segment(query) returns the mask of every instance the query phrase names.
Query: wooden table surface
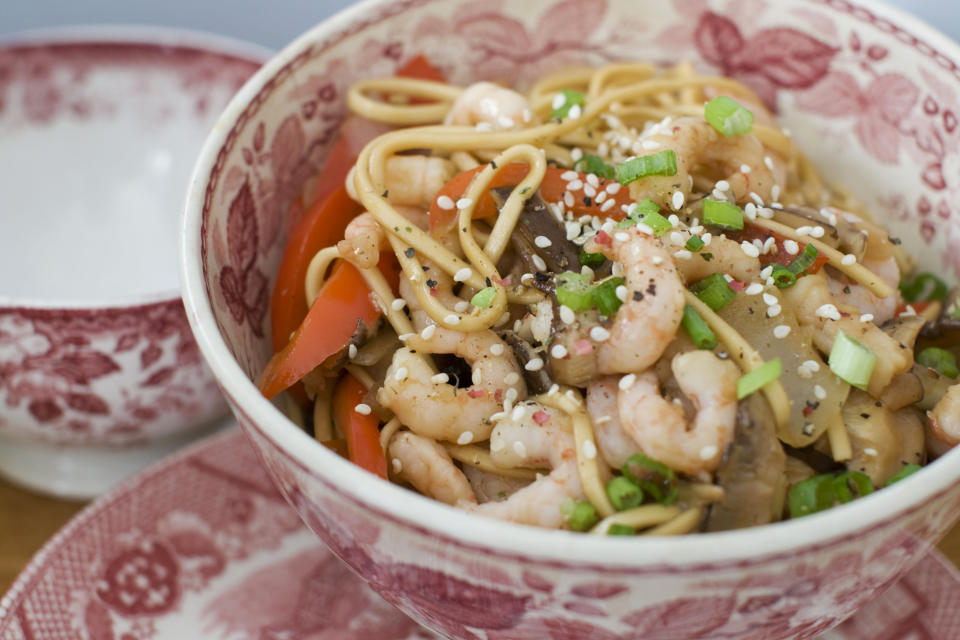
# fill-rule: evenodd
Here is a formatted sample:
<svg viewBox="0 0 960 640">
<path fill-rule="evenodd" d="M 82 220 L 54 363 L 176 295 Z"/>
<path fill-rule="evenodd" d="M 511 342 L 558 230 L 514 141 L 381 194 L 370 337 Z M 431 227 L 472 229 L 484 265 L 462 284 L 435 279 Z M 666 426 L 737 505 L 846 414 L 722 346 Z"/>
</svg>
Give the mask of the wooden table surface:
<svg viewBox="0 0 960 640">
<path fill-rule="evenodd" d="M 84 507 L 84 503 L 60 500 L 31 493 L 0 479 L 0 594 L 5 593 L 21 570 L 40 547 L 75 514 Z M 940 549 L 956 566 L 960 567 L 960 523 L 939 544 Z"/>
</svg>

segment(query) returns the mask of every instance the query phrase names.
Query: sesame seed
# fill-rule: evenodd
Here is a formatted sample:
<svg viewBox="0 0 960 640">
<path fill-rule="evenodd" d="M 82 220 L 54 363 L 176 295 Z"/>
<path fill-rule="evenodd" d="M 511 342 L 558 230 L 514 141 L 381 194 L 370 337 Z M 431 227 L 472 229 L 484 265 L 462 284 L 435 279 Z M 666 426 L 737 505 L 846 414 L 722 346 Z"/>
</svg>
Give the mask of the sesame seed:
<svg viewBox="0 0 960 640">
<path fill-rule="evenodd" d="M 474 385 L 479 385 L 483 383 L 482 369 L 478 368 L 472 371 L 471 376 L 471 380 Z"/>
<path fill-rule="evenodd" d="M 674 256 L 679 259 L 687 260 L 692 258 L 692 253 L 688 250 L 685 249 L 674 252 Z"/>
<path fill-rule="evenodd" d="M 658 255 L 653 255 L 655 256 L 652 256 L 651 260 L 654 265 L 659 265 L 663 263 L 664 259 L 662 256 Z"/>
<path fill-rule="evenodd" d="M 406 333 L 398 335 L 398 339 L 402 342 L 404 342 L 409 339 L 416 335 L 415 333 Z"/>
<path fill-rule="evenodd" d="M 757 194 L 751 191 L 748 195 L 754 202 L 758 207 L 763 207 L 764 203 L 763 199 Z"/>
<path fill-rule="evenodd" d="M 431 383 L 440 384 L 446 383 L 450 380 L 448 374 L 441 372 L 430 377 Z"/>
<path fill-rule="evenodd" d="M 628 390 L 635 384 L 637 377 L 635 374 L 631 373 L 624 376 L 619 380 L 618 385 L 619 389 L 624 390 L 624 391 Z"/>
<path fill-rule="evenodd" d="M 717 446 L 713 445 L 707 445 L 702 448 L 699 453 L 700 460 L 709 460 L 713 459 L 716 455 L 718 451 Z"/>
<path fill-rule="evenodd" d="M 762 284 L 758 283 L 752 283 L 746 287 L 744 291 L 747 295 L 757 295 L 763 292 L 764 288 Z"/>
<path fill-rule="evenodd" d="M 497 452 L 502 451 L 506 447 L 506 443 L 500 439 L 491 439 L 490 448 L 491 452 Z"/>
<path fill-rule="evenodd" d="M 760 277 L 764 279 L 768 278 L 772 275 L 773 267 L 768 265 L 768 266 L 763 268 L 760 273 Z"/>
<path fill-rule="evenodd" d="M 908 317 L 917 315 L 916 311 L 912 305 L 907 304 L 905 310 L 898 315 Z"/>
<path fill-rule="evenodd" d="M 812 378 L 813 372 L 810 371 L 810 369 L 801 364 L 797 368 L 797 373 L 801 378 L 808 379 Z"/>
<path fill-rule="evenodd" d="M 782 339 L 788 336 L 791 330 L 791 327 L 784 325 L 777 325 L 773 330 L 773 334 L 777 339 Z"/>
<path fill-rule="evenodd" d="M 861 315 L 859 319 L 860 319 L 861 322 L 872 322 L 874 319 L 874 315 L 869 313 L 866 313 Z"/>
<path fill-rule="evenodd" d="M 575 315 L 572 309 L 565 305 L 561 305 L 560 308 L 559 313 L 561 321 L 567 324 L 572 324 L 575 320 Z"/>
<path fill-rule="evenodd" d="M 568 182 L 567 186 L 567 190 L 571 192 L 581 190 L 584 183 L 578 178 Z"/>
<path fill-rule="evenodd" d="M 391 308 L 395 311 L 400 311 L 405 307 L 406 303 L 404 299 L 400 298 L 395 298 L 391 303 Z"/>
<path fill-rule="evenodd" d="M 871 456 L 877 456 L 878 454 L 877 450 L 871 447 L 868 447 L 863 449 L 864 454 Z"/>
<path fill-rule="evenodd" d="M 398 458 L 392 458 L 392 464 L 393 470 L 395 474 L 399 474 L 403 471 L 403 466 L 402 461 Z"/>
<path fill-rule="evenodd" d="M 602 203 L 606 200 L 608 195 L 605 191 L 602 190 L 596 193 L 595 202 L 598 204 Z"/>
<path fill-rule="evenodd" d="M 771 189 L 771 196 L 773 201 L 778 201 L 781 190 L 780 186 L 775 184 Z"/>
<path fill-rule="evenodd" d="M 512 402 L 516 400 L 518 396 L 518 391 L 514 388 L 509 388 L 505 393 L 505 402 Z M 511 376 L 508 374 L 504 381 L 508 384 L 514 384 L 506 381 Z M 514 382 L 519 379 L 518 375 Z"/>
<path fill-rule="evenodd" d="M 545 236 L 541 235 L 537 235 L 534 240 L 534 244 L 539 248 L 546 248 L 551 246 L 552 244 L 551 240 Z"/>
<path fill-rule="evenodd" d="M 524 108 L 522 111 L 522 118 L 524 123 L 529 123 L 532 118 L 532 111 L 528 108 Z"/>
<path fill-rule="evenodd" d="M 596 188 L 599 187 L 599 178 L 595 174 L 591 173 L 586 176 L 587 183 Z"/>
<path fill-rule="evenodd" d="M 740 167 L 740 172 L 744 174 L 748 174 L 751 172 L 751 168 L 749 165 L 745 164 L 741 164 Z"/>
<path fill-rule="evenodd" d="M 667 218 L 672 227 L 677 227 L 680 225 L 680 221 L 679 217 L 675 214 L 670 214 Z"/>
<path fill-rule="evenodd" d="M 622 185 L 618 182 L 610 182 L 605 186 L 605 190 L 609 195 L 614 195 L 620 191 Z"/>
<path fill-rule="evenodd" d="M 592 268 L 587 265 L 582 265 L 580 271 L 582 276 L 589 278 L 590 280 L 594 280 L 594 272 Z"/>
<path fill-rule="evenodd" d="M 350 360 L 355 359 L 358 353 L 358 349 L 356 345 L 351 343 L 348 348 L 348 356 Z"/>
<path fill-rule="evenodd" d="M 526 448 L 523 442 L 518 440 L 513 443 L 513 449 L 516 454 L 522 458 L 526 457 Z"/>
<path fill-rule="evenodd" d="M 682 246 L 685 244 L 685 238 L 680 232 L 674 231 L 670 233 L 670 239 L 671 243 L 675 245 Z"/>
<path fill-rule="evenodd" d="M 497 124 L 502 128 L 507 129 L 512 128 L 515 124 L 514 120 L 506 116 L 502 115 L 497 118 Z"/>
<path fill-rule="evenodd" d="M 470 305 L 470 303 L 466 301 L 461 300 L 454 304 L 454 310 L 459 313 L 463 313 L 467 311 Z"/>
<path fill-rule="evenodd" d="M 585 184 L 583 187 L 583 192 L 586 197 L 594 198 L 598 194 L 595 188 L 589 184 Z"/>
<path fill-rule="evenodd" d="M 456 272 L 453 277 L 454 281 L 459 282 L 463 282 L 469 279 L 472 275 L 472 270 L 468 267 L 464 267 Z"/>
<path fill-rule="evenodd" d="M 744 213 L 749 220 L 755 220 L 757 213 L 757 207 L 753 202 L 749 202 L 744 205 L 743 209 Z"/>
<path fill-rule="evenodd" d="M 581 117 L 582 113 L 582 109 L 580 105 L 576 104 L 569 109 L 568 114 L 568 118 L 573 119 L 577 119 Z"/>
<path fill-rule="evenodd" d="M 616 297 L 622 302 L 625 302 L 628 294 L 627 287 L 623 285 L 619 285 L 621 286 L 616 287 L 615 292 Z"/>
<path fill-rule="evenodd" d="M 490 346 L 489 350 L 493 355 L 498 356 L 502 355 L 506 349 L 502 343 L 495 343 Z"/>
<path fill-rule="evenodd" d="M 592 460 L 596 458 L 598 452 L 596 446 L 592 440 L 585 440 L 582 445 L 582 452 L 585 458 Z"/>
<path fill-rule="evenodd" d="M 532 256 L 532 260 L 536 268 L 540 271 L 546 271 L 547 266 L 544 260 L 539 255 L 535 254 Z"/>
<path fill-rule="evenodd" d="M 364 403 L 360 403 L 354 406 L 354 411 L 362 415 L 369 415 L 373 412 L 370 406 Z"/>
<path fill-rule="evenodd" d="M 817 225 L 819 226 L 814 226 L 810 233 L 811 237 L 816 238 L 822 238 L 825 233 L 824 227 Z"/>
<path fill-rule="evenodd" d="M 675 191 L 671 198 L 671 203 L 674 210 L 679 210 L 683 206 L 685 199 L 683 192 L 679 191 Z"/>
<path fill-rule="evenodd" d="M 615 239 L 620 242 L 625 242 L 629 240 L 629 234 L 623 231 L 619 231 L 614 234 Z"/>
<path fill-rule="evenodd" d="M 729 182 L 725 180 L 721 180 L 716 182 L 714 186 L 716 190 L 723 192 L 728 191 L 730 187 Z"/>
<path fill-rule="evenodd" d="M 772 219 L 774 217 L 774 213 L 771 208 L 761 207 L 758 210 L 758 216 L 762 218 L 768 219 Z"/>
<path fill-rule="evenodd" d="M 764 163 L 768 169 L 773 170 L 774 170 L 774 164 L 771 157 L 769 156 L 765 156 L 764 159 Z"/>
<path fill-rule="evenodd" d="M 575 171 L 571 170 L 567 170 L 561 174 L 561 179 L 568 182 L 579 178 L 579 174 Z"/>
<path fill-rule="evenodd" d="M 518 383 L 520 379 L 519 373 L 513 372 L 509 372 L 504 378 L 504 383 L 509 386 L 510 385 L 514 385 Z"/>
<path fill-rule="evenodd" d="M 647 224 L 643 222 L 640 222 L 635 225 L 635 229 L 647 236 L 653 236 L 654 234 L 652 228 Z"/>
<path fill-rule="evenodd" d="M 571 157 L 574 162 L 579 160 L 583 157 L 583 153 L 581 149 L 576 147 L 571 150 Z"/>
<path fill-rule="evenodd" d="M 420 335 L 424 340 L 428 340 L 432 338 L 436 331 L 436 325 L 432 324 L 425 327 L 422 331 Z"/>
<path fill-rule="evenodd" d="M 558 359 L 564 358 L 569 354 L 565 346 L 561 344 L 557 344 L 552 347 L 550 351 L 551 357 Z"/>
<path fill-rule="evenodd" d="M 461 198 L 456 201 L 456 208 L 459 210 L 463 210 L 468 208 L 473 205 L 473 200 L 469 198 Z"/>
<path fill-rule="evenodd" d="M 856 256 L 852 254 L 845 254 L 841 260 L 841 264 L 847 266 L 854 265 L 857 261 Z"/>
<path fill-rule="evenodd" d="M 710 233 L 703 233 L 705 234 L 701 235 L 701 239 L 704 243 L 705 246 L 710 246 L 710 245 L 712 241 L 712 234 Z"/>
<path fill-rule="evenodd" d="M 771 253 L 775 247 L 775 239 L 771 236 L 766 239 L 763 244 L 762 248 L 762 252 L 765 254 Z"/>
<path fill-rule="evenodd" d="M 779 301 L 777 297 L 769 293 L 764 293 L 762 296 L 763 301 L 769 306 L 773 305 L 778 304 Z"/>
<path fill-rule="evenodd" d="M 655 150 L 660 148 L 660 143 L 656 141 L 652 140 L 641 140 L 641 146 L 643 150 Z"/>
<path fill-rule="evenodd" d="M 461 445 L 465 445 L 469 444 L 473 441 L 474 435 L 471 431 L 465 431 L 460 434 L 457 440 L 457 444 Z"/>
<path fill-rule="evenodd" d="M 755 258 L 759 256 L 759 250 L 751 243 L 744 240 L 741 244 L 741 248 L 744 254 L 749 257 L 753 257 Z"/>
<path fill-rule="evenodd" d="M 616 200 L 610 199 L 603 202 L 600 208 L 601 211 L 604 212 L 608 211 L 616 205 Z"/>
<path fill-rule="evenodd" d="M 839 320 L 841 316 L 836 306 L 828 303 L 820 306 L 816 311 L 816 315 L 819 317 L 835 320 Z"/>
<path fill-rule="evenodd" d="M 820 363 L 815 360 L 808 360 L 803 363 L 804 367 L 805 366 L 811 370 L 811 371 L 816 372 L 820 370 Z"/>
<path fill-rule="evenodd" d="M 804 225 L 796 228 L 795 231 L 798 234 L 796 235 L 805 236 L 809 235 L 812 230 L 812 227 Z"/>
<path fill-rule="evenodd" d="M 450 210 L 454 209 L 455 203 L 452 198 L 446 195 L 442 195 L 437 198 L 437 203 L 440 208 L 446 210 Z"/>
<path fill-rule="evenodd" d="M 523 273 L 520 278 L 520 282 L 525 285 L 530 285 L 534 280 L 534 275 L 531 273 Z"/>
<path fill-rule="evenodd" d="M 607 340 L 610 336 L 610 332 L 603 327 L 599 326 L 594 326 L 589 333 L 590 337 L 595 341 L 600 342 Z"/>
<path fill-rule="evenodd" d="M 796 255 L 800 252 L 799 245 L 797 242 L 791 239 L 788 239 L 784 241 L 783 245 L 786 252 L 791 255 Z"/>
<path fill-rule="evenodd" d="M 525 370 L 530 371 L 538 371 L 542 369 L 544 365 L 543 359 L 537 357 L 528 361 L 524 366 Z"/>
<path fill-rule="evenodd" d="M 821 400 L 825 399 L 827 396 L 826 390 L 820 385 L 818 384 L 814 386 L 814 394 L 817 399 Z"/>
<path fill-rule="evenodd" d="M 563 107 L 566 102 L 566 95 L 562 92 L 556 94 L 552 102 L 552 109 L 559 109 Z"/>
<path fill-rule="evenodd" d="M 409 373 L 408 369 L 405 367 L 399 367 L 394 374 L 394 379 L 397 381 L 402 381 L 406 379 Z"/>
<path fill-rule="evenodd" d="M 459 316 L 456 314 L 448 314 L 443 320 L 448 324 L 455 325 L 459 324 L 460 320 Z"/>
<path fill-rule="evenodd" d="M 776 304 L 768 307 L 766 314 L 767 318 L 772 318 L 777 316 L 781 313 L 782 309 L 780 305 Z"/>
</svg>

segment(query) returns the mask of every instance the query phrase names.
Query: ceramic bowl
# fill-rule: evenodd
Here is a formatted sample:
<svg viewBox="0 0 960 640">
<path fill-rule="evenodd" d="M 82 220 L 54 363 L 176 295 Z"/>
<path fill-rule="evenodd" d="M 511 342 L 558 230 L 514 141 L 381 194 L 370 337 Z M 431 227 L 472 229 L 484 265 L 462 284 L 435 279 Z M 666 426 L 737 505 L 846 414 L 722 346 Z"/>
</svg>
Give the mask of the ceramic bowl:
<svg viewBox="0 0 960 640">
<path fill-rule="evenodd" d="M 183 231 L 182 270 L 191 326 L 236 415 L 283 493 L 317 535 L 383 596 L 425 626 L 452 638 L 636 638 L 678 640 L 693 638 L 810 638 L 834 626 L 891 583 L 922 556 L 960 514 L 960 450 L 952 451 L 904 482 L 837 509 L 797 520 L 736 532 L 657 539 L 609 539 L 524 527 L 469 515 L 374 478 L 314 442 L 259 394 L 252 382 L 270 355 L 263 283 L 272 281 L 289 227 L 288 206 L 304 179 L 320 166 L 343 114 L 345 90 L 356 79 L 392 73 L 404 60 L 423 52 L 459 84 L 488 77 L 522 84 L 558 66 L 628 58 L 661 61 L 693 60 L 701 69 L 730 75 L 752 85 L 777 111 L 797 142 L 832 179 L 851 188 L 927 267 L 956 280 L 960 274 L 960 224 L 956 221 L 960 181 L 960 66 L 960 48 L 932 28 L 876 2 L 784 0 L 533 0 L 523 3 L 426 0 L 363 3 L 315 27 L 272 59 L 238 94 L 205 144 L 192 179 Z"/>
<path fill-rule="evenodd" d="M 0 41 L 0 208 L 4 220 L 0 241 L 0 268 L 4 283 L 0 297 L 0 473 L 26 486 L 68 497 L 90 497 L 151 460 L 203 432 L 202 427 L 227 411 L 190 333 L 178 287 L 176 231 L 190 168 L 207 133 L 233 94 L 270 54 L 263 48 L 205 34 L 150 28 L 113 27 L 109 28 L 66 28 L 25 34 Z"/>
</svg>

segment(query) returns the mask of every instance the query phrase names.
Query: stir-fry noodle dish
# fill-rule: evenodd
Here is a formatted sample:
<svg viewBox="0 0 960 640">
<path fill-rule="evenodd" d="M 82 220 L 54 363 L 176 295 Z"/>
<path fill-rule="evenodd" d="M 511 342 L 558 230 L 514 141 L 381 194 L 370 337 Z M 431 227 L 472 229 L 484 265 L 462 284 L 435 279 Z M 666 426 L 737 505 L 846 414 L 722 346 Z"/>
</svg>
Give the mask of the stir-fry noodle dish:
<svg viewBox="0 0 960 640">
<path fill-rule="evenodd" d="M 347 93 L 349 112 L 325 166 L 304 187 L 292 210 L 294 219 L 270 303 L 274 353 L 257 384 L 316 440 L 374 474 L 467 512 L 533 526 L 618 536 L 679 534 L 734 529 L 807 516 L 866 496 L 901 480 L 960 441 L 960 385 L 956 384 L 960 321 L 956 290 L 931 273 L 918 273 L 912 255 L 842 186 L 825 180 L 751 89 L 731 79 L 699 74 L 690 63 L 665 66 L 631 62 L 559 71 L 520 89 L 483 81 L 465 87 L 450 85 L 429 61 L 418 55 L 391 77 L 358 81 Z"/>
</svg>

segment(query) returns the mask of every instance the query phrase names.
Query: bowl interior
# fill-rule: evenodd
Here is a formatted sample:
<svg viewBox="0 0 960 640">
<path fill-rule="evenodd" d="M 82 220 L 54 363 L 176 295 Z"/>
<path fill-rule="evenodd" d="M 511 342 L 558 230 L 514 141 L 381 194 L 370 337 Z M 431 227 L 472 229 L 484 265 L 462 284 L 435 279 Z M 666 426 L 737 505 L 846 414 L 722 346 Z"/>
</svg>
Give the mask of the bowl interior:
<svg viewBox="0 0 960 640">
<path fill-rule="evenodd" d="M 160 31 L 110 29 L 101 31 L 64 29 L 0 45 L 0 205 L 4 213 L 5 232 L 0 235 L 0 270 L 20 275 L 7 281 L 3 295 L 12 300 L 114 302 L 138 295 L 172 294 L 177 288 L 176 247 L 177 223 L 190 166 L 216 117 L 234 93 L 259 66 L 267 53 L 257 47 L 207 40 L 202 35 Z"/>
<path fill-rule="evenodd" d="M 828 180 L 851 190 L 908 247 L 921 265 L 956 281 L 960 272 L 960 234 L 953 218 L 960 185 L 957 120 L 960 79 L 958 46 L 919 22 L 876 4 L 717 0 L 673 3 L 539 0 L 518 4 L 430 0 L 412 3 L 369 2 L 336 17 L 300 38 L 261 70 L 226 110 L 222 128 L 209 138 L 194 175 L 183 239 L 185 289 L 195 332 L 226 393 L 260 430 L 305 467 L 401 518 L 410 517 L 456 537 L 479 539 L 496 528 L 398 489 L 386 487 L 316 446 L 259 396 L 252 382 L 271 354 L 267 310 L 272 281 L 294 214 L 287 215 L 303 182 L 320 167 L 345 111 L 345 90 L 357 79 L 390 74 L 416 53 L 425 53 L 457 84 L 487 78 L 523 87 L 547 71 L 572 64 L 597 64 L 625 58 L 663 62 L 691 59 L 701 70 L 732 76 L 752 86 L 773 109 Z M 745 557 L 857 529 L 947 490 L 958 474 L 949 465 L 960 457 L 956 450 L 907 482 L 833 512 L 722 538 L 728 555 Z M 627 562 L 612 542 L 578 541 L 514 528 L 506 545 L 519 553 L 566 552 Z M 634 559 L 685 550 L 683 561 L 716 557 L 715 543 L 689 540 L 650 542 L 651 555 L 638 552 Z"/>
</svg>

